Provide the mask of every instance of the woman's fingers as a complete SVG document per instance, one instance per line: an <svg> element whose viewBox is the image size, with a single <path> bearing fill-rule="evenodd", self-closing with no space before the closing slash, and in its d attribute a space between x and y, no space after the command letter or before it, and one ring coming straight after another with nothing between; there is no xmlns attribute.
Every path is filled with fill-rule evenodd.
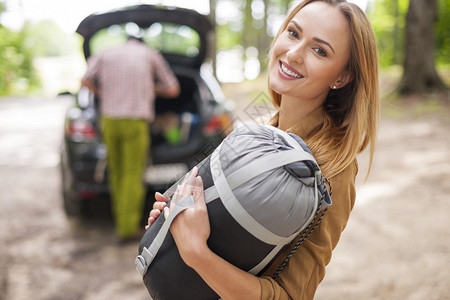
<svg viewBox="0 0 450 300"><path fill-rule="evenodd" d="M148 221L148 225L145 226L146 231L159 216L169 200L169 198L165 197L165 196L158 192L156 192L155 195L155 200L156 200L153 205L153 209L150 211Z"/></svg>
<svg viewBox="0 0 450 300"><path fill-rule="evenodd" d="M196 177L198 172L198 168L196 167L194 167L189 173L185 175L184 180L183 178L182 182L180 186L179 184L179 189L181 185L183 187L185 186L189 186L192 185L192 182L195 177Z"/></svg>
<svg viewBox="0 0 450 300"><path fill-rule="evenodd" d="M195 203L196 202L200 201L204 203L204 190L202 178L199 176L197 176L193 182L192 190L192 194L194 198Z"/></svg>
<svg viewBox="0 0 450 300"><path fill-rule="evenodd" d="M169 215L169 208L167 207L165 207L163 211L165 219L166 218L167 219Z"/></svg>
<svg viewBox="0 0 450 300"><path fill-rule="evenodd" d="M196 166L194 166L191 172L194 178L197 177L198 173L198 167Z"/></svg>
<svg viewBox="0 0 450 300"><path fill-rule="evenodd" d="M148 218L148 223L145 227L146 230L152 225L155 220L155 218L151 217Z"/></svg>
<svg viewBox="0 0 450 300"><path fill-rule="evenodd" d="M155 209L151 210L149 217L151 217L155 219L159 217L161 212L162 211L164 207L160 208L162 209Z"/></svg>
<svg viewBox="0 0 450 300"><path fill-rule="evenodd" d="M165 197L165 196L158 192L155 193L155 198L157 202L168 202L169 200L169 198Z"/></svg>
<svg viewBox="0 0 450 300"><path fill-rule="evenodd" d="M203 199L204 203L203 188L203 183L201 177L197 176L198 174L198 168L194 167L190 173L186 175L182 182L178 187L173 196L171 206L175 205L178 201L182 200L186 196L193 195L195 200L198 198ZM156 191L155 196L156 200L153 205L153 210L151 210L148 220L148 224L146 227L146 229L153 223L155 219L159 217L162 210L166 219L169 215L170 209L166 206L169 199L160 193Z"/></svg>
<svg viewBox="0 0 450 300"><path fill-rule="evenodd" d="M192 192L195 178L197 177L198 172L198 168L194 167L190 173L186 175L181 184L177 188L172 198L172 205L173 205L182 200L185 196L190 195L192 195Z"/></svg>
<svg viewBox="0 0 450 300"><path fill-rule="evenodd" d="M167 203L165 202L161 202L155 201L157 202L154 202L153 206L153 210L162 210L165 206L166 208Z"/></svg>

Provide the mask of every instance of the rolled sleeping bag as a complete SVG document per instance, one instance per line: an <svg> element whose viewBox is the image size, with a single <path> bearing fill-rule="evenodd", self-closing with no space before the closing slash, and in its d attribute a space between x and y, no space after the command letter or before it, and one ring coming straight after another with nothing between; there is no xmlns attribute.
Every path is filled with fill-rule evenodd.
<svg viewBox="0 0 450 300"><path fill-rule="evenodd" d="M203 180L208 213L211 229L208 245L213 252L237 267L257 276L262 274L278 253L312 222L316 212L331 205L331 200L319 167L308 148L301 138L268 125L246 124L232 131L214 151L211 155L198 165L199 169L198 174ZM139 247L139 254L136 259L136 268L143 277L144 284L153 299L197 299L216 299L220 298L202 279L195 271L183 262L169 229L171 223L178 213L194 205L191 195L180 200L171 211L167 220L162 215L151 225L142 238ZM171 197L183 178L164 193L165 197Z"/></svg>

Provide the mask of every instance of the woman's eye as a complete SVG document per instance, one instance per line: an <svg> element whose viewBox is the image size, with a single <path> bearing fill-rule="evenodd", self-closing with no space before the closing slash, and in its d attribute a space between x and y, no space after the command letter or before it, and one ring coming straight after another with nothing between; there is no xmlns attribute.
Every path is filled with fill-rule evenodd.
<svg viewBox="0 0 450 300"><path fill-rule="evenodd" d="M298 33L294 30L293 29L289 29L287 30L289 35L295 38L299 38L299 37Z"/></svg>
<svg viewBox="0 0 450 300"><path fill-rule="evenodd" d="M325 56L323 57L327 56L326 52L321 48L315 48L314 51L321 56Z"/></svg>

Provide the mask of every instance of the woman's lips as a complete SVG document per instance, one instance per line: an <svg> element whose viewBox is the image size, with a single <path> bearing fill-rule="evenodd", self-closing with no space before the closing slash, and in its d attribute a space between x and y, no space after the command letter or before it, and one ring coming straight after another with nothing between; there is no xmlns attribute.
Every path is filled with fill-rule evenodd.
<svg viewBox="0 0 450 300"><path fill-rule="evenodd" d="M279 68L279 73L281 77L287 80L293 80L303 78L304 76L288 65L280 61Z"/></svg>

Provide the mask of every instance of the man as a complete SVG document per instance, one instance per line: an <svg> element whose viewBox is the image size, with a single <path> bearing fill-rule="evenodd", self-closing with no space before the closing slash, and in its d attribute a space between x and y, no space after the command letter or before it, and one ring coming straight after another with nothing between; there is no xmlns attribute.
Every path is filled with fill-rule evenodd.
<svg viewBox="0 0 450 300"><path fill-rule="evenodd" d="M142 179L146 164L150 142L149 127L148 123L154 119L154 100L156 95L168 98L177 97L180 91L179 83L167 63L158 51L149 47L137 38L130 37L124 45L109 49L89 59L87 70L82 79L82 85L87 86L99 97L102 135L108 150L109 183L111 191L112 207L117 235L123 240L136 237L140 224L145 196L145 189Z"/></svg>

